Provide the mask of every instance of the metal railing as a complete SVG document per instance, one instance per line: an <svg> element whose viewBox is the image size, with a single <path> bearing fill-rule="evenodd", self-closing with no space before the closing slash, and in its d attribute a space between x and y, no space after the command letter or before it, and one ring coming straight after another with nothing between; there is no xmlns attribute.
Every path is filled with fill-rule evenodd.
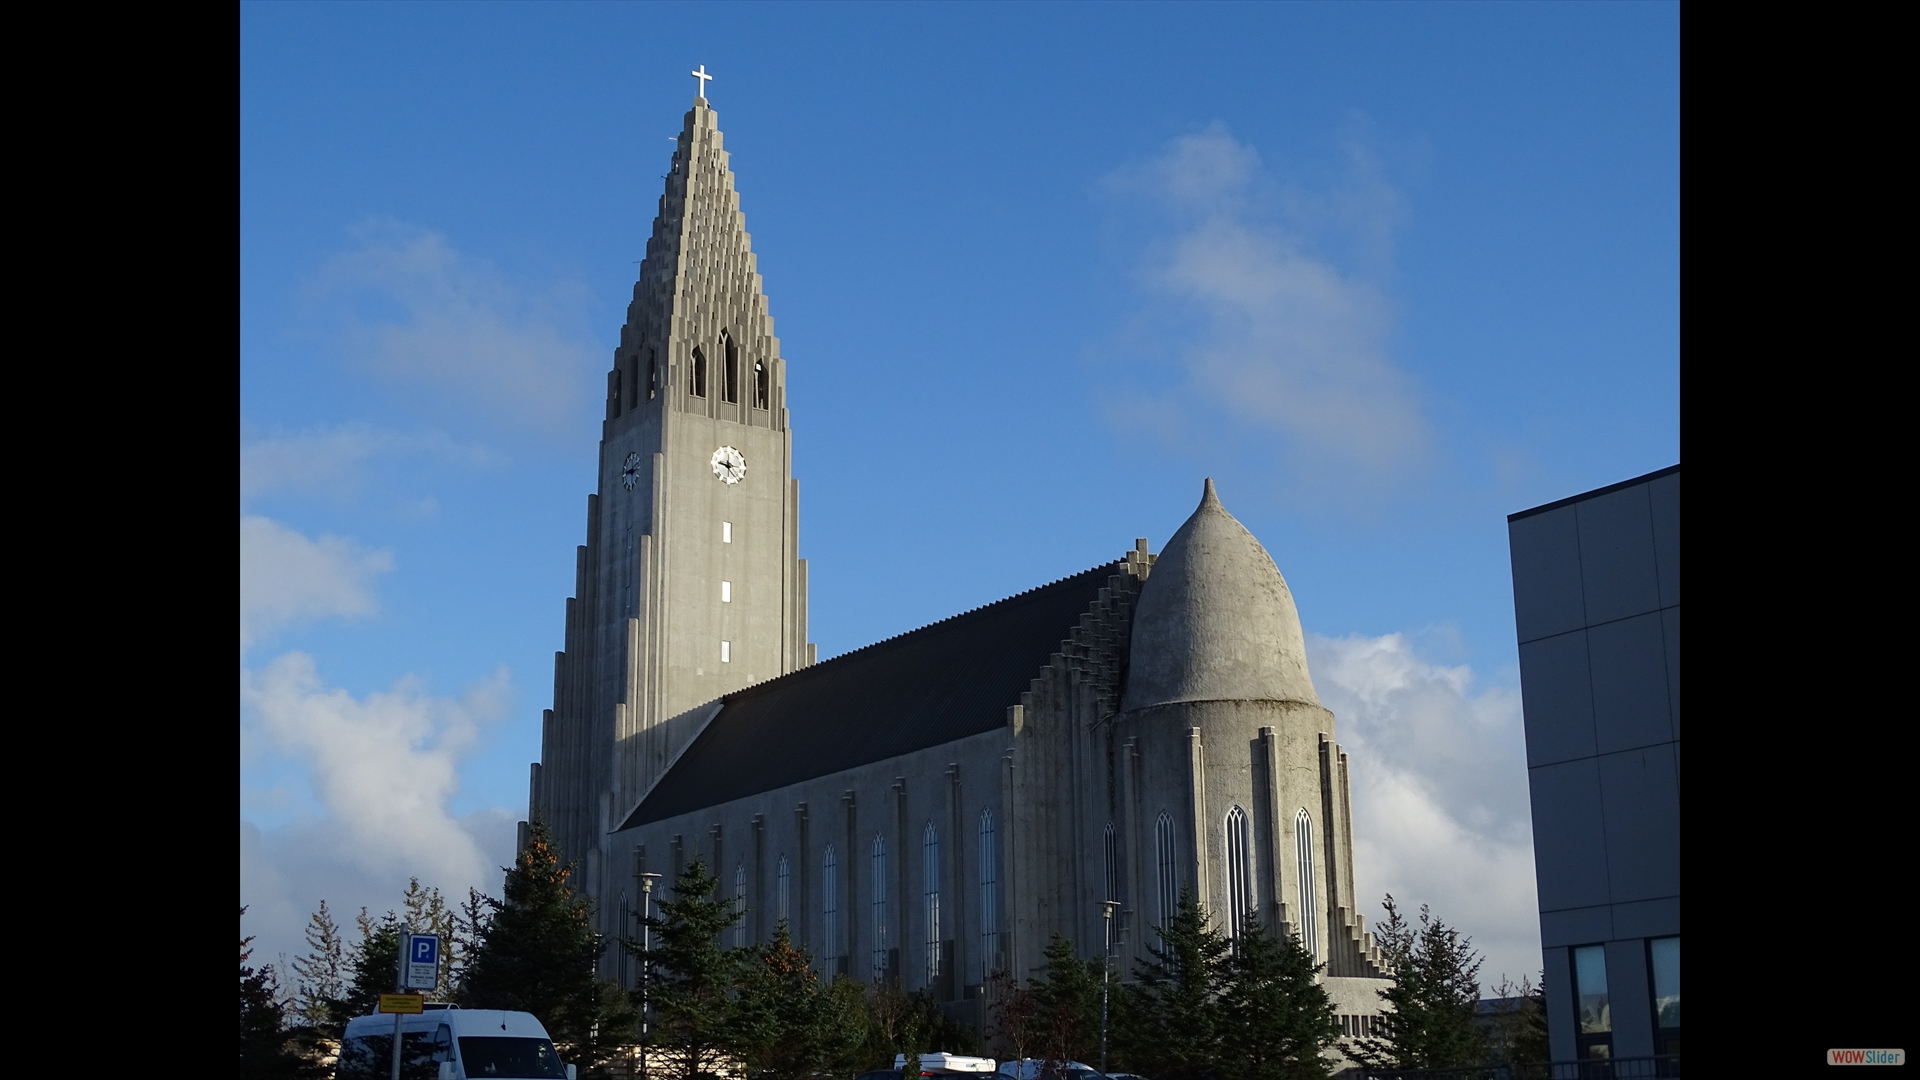
<svg viewBox="0 0 1920 1080"><path fill-rule="evenodd" d="M1361 1069L1345 1074L1357 1080L1664 1080L1681 1076L1679 1055L1662 1055L1650 1057L1584 1060L1474 1066L1436 1069Z"/></svg>

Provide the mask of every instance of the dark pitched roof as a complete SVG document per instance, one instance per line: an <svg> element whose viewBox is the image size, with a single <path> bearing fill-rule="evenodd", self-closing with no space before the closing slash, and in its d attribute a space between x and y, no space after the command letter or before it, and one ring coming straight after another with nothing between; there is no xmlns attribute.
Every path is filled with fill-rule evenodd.
<svg viewBox="0 0 1920 1080"><path fill-rule="evenodd" d="M1120 567L1116 561L725 696L723 708L622 825L630 828L993 730L1006 724L1006 709L1015 703Z"/></svg>

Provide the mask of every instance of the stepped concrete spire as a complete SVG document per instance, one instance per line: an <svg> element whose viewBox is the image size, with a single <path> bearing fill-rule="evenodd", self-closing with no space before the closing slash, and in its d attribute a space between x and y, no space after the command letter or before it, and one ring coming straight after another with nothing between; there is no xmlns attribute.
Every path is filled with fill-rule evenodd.
<svg viewBox="0 0 1920 1080"><path fill-rule="evenodd" d="M1299 616L1288 586L1267 550L1221 503L1209 477L1199 507L1166 544L1143 587L1132 631L1131 662L1121 708L1127 711L1176 702L1220 700L1295 701L1319 705L1307 668Z"/></svg>

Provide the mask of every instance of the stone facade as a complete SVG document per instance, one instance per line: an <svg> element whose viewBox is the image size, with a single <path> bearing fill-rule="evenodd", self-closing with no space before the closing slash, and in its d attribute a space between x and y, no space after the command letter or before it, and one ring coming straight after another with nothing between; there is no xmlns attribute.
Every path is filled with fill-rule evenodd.
<svg viewBox="0 0 1920 1080"><path fill-rule="evenodd" d="M599 494L589 502L589 526L530 805L574 861L606 934L633 933L642 873L671 877L698 857L743 904L739 942L764 940L782 918L826 970L930 992L958 1017L980 1023L983 986L996 969L1027 976L1056 932L1098 956L1107 931L1102 902L1113 901L1114 958L1129 972L1182 892L1191 892L1220 924L1256 917L1272 932L1298 933L1326 965L1327 985L1344 1015L1377 1014L1381 961L1356 912L1347 757L1314 691L1292 596L1275 562L1206 484L1199 507L1158 557L1142 539L1114 562L817 665L806 639L806 564L797 557L797 502L784 397L786 376L712 110L702 98L688 114L610 377ZM745 475L728 484L713 456L727 446L745 457ZM636 972L613 950L607 970L630 982Z"/></svg>

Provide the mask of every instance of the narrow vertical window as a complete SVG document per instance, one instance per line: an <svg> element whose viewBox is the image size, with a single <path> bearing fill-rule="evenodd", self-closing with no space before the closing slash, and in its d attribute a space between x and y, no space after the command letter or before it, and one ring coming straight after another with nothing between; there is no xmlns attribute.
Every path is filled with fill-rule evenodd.
<svg viewBox="0 0 1920 1080"><path fill-rule="evenodd" d="M1300 914L1299 919L1299 934L1302 945L1316 962L1322 959L1317 927L1317 890L1314 874L1312 819L1303 807L1296 816L1296 850Z"/></svg>
<svg viewBox="0 0 1920 1080"><path fill-rule="evenodd" d="M1225 820L1226 874L1225 889L1228 901L1229 935L1237 939L1243 934L1246 921L1252 910L1251 898L1252 884L1251 855L1248 819L1243 809L1235 805L1229 812Z"/></svg>
<svg viewBox="0 0 1920 1080"><path fill-rule="evenodd" d="M731 599L731 581L721 581L721 601L724 603L730 603Z"/></svg>
<svg viewBox="0 0 1920 1080"><path fill-rule="evenodd" d="M1178 870L1176 858L1174 825L1169 815L1163 812L1159 815L1156 825L1157 891L1159 925L1166 927L1171 925L1178 904Z"/></svg>
<svg viewBox="0 0 1920 1080"><path fill-rule="evenodd" d="M930 821L925 827L923 842L923 882L927 926L926 943L926 981L929 987L935 985L939 977L941 968L939 843L937 829Z"/></svg>
<svg viewBox="0 0 1920 1080"><path fill-rule="evenodd" d="M1000 966L999 953L997 874L997 841L994 818L991 810L983 810L980 817L979 832L981 946L981 977L984 984Z"/></svg>
<svg viewBox="0 0 1920 1080"><path fill-rule="evenodd" d="M871 881L872 885L871 912L873 938L872 967L873 979L877 982L883 981L887 973L887 921L887 855L884 834L876 833L872 843L871 866Z"/></svg>
<svg viewBox="0 0 1920 1080"><path fill-rule="evenodd" d="M658 375L657 354L650 349L648 355L647 381L646 386L649 401L655 397L659 384Z"/></svg>
<svg viewBox="0 0 1920 1080"><path fill-rule="evenodd" d="M1583 1059L1611 1057L1611 1026L1610 1005L1604 945L1593 945L1573 948L1576 1001L1576 1056Z"/></svg>
<svg viewBox="0 0 1920 1080"><path fill-rule="evenodd" d="M701 349L696 347L692 352L692 358L689 370L689 391L693 396L705 398L707 392L707 383L706 360Z"/></svg>
<svg viewBox="0 0 1920 1080"><path fill-rule="evenodd" d="M839 897L839 884L835 846L830 844L825 849L822 860L822 909L824 922L825 954L828 976L841 973L839 962L842 956Z"/></svg>
<svg viewBox="0 0 1920 1080"><path fill-rule="evenodd" d="M723 639L720 643L720 659L722 663L731 663L731 642Z"/></svg>
<svg viewBox="0 0 1920 1080"><path fill-rule="evenodd" d="M1118 900L1120 894L1118 878L1117 842L1113 823L1109 821L1105 826L1103 841L1105 900Z"/></svg>
<svg viewBox="0 0 1920 1080"><path fill-rule="evenodd" d="M628 402L630 406L637 407L641 399L641 384L639 376L639 358L637 352L629 358L633 367L633 377L627 381L629 386L628 395Z"/></svg>
<svg viewBox="0 0 1920 1080"><path fill-rule="evenodd" d="M746 876L743 862L737 865L734 880L734 914L737 920L733 930L734 948L744 948L747 943L747 929L745 917L746 903Z"/></svg>
<svg viewBox="0 0 1920 1080"><path fill-rule="evenodd" d="M732 523L729 521L722 521L722 543L732 543Z"/></svg>
<svg viewBox="0 0 1920 1080"><path fill-rule="evenodd" d="M621 415L623 401L622 390L622 370L617 366L609 374L608 398L610 407L610 416L616 418Z"/></svg>
<svg viewBox="0 0 1920 1080"><path fill-rule="evenodd" d="M1677 1054L1680 1024L1680 937L1652 939L1648 944L1653 991L1654 1025L1656 1032L1656 1054Z"/></svg>
<svg viewBox="0 0 1920 1080"><path fill-rule="evenodd" d="M722 401L729 403L738 403L738 349L731 337L723 332L722 336L723 364Z"/></svg>
<svg viewBox="0 0 1920 1080"><path fill-rule="evenodd" d="M790 917L790 869L788 859L782 854L777 863L776 918L785 923Z"/></svg>
<svg viewBox="0 0 1920 1080"><path fill-rule="evenodd" d="M769 374L765 364L761 359L756 359L753 366L754 376L754 406L761 409L767 409L769 405Z"/></svg>

